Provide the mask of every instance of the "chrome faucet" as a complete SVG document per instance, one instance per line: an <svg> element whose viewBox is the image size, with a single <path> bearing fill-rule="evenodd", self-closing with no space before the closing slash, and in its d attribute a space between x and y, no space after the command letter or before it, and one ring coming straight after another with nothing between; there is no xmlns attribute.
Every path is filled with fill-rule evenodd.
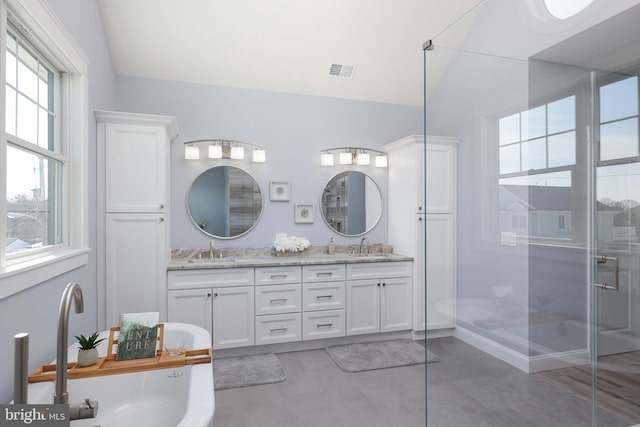
<svg viewBox="0 0 640 427"><path fill-rule="evenodd" d="M365 242L365 240L367 245L371 244L370 243L368 239L369 238L363 237L361 240L359 249L359 253L362 254L363 254L363 247Z"/></svg>
<svg viewBox="0 0 640 427"><path fill-rule="evenodd" d="M56 375L54 399L54 404L68 404L67 382L68 376L67 367L68 357L68 343L69 315L71 307L71 301L75 299L75 309L76 313L83 313L83 296L82 291L78 283L73 282L68 284L65 288L60 302L58 323L57 338ZM81 403L68 405L70 406L70 419L89 418L96 417L98 402L87 399Z"/></svg>
<svg viewBox="0 0 640 427"><path fill-rule="evenodd" d="M213 240L211 240L209 248L209 259L214 259L214 244Z"/></svg>

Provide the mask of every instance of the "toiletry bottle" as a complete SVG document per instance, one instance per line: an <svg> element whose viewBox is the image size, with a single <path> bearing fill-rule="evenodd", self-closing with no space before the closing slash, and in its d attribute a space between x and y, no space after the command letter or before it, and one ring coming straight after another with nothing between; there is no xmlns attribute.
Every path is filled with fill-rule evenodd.
<svg viewBox="0 0 640 427"><path fill-rule="evenodd" d="M331 255L335 254L335 246L333 240L333 238L330 238L330 241L328 245L327 252L327 253Z"/></svg>

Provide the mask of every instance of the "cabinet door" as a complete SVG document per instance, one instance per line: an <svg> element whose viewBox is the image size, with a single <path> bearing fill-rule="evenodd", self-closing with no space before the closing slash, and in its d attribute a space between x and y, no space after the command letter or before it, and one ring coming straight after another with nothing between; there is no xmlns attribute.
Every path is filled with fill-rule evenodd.
<svg viewBox="0 0 640 427"><path fill-rule="evenodd" d="M238 347L254 345L254 286L245 286L243 287L217 288L213 290L213 318L212 333L213 349L218 349Z"/></svg>
<svg viewBox="0 0 640 427"><path fill-rule="evenodd" d="M455 208L456 186L456 147L446 144L427 144L427 149L426 157L427 161L426 168L426 177L427 187L426 196L427 200L426 205L426 213L453 213ZM422 198L422 193L417 196Z"/></svg>
<svg viewBox="0 0 640 427"><path fill-rule="evenodd" d="M166 260L167 256L165 248L166 224L161 214L106 214L106 324L112 326L118 325L120 314L128 312L137 312L156 311L160 312L160 320L164 321L166 317Z"/></svg>
<svg viewBox="0 0 640 427"><path fill-rule="evenodd" d="M195 289L191 290L184 290L168 291L168 322L177 322L193 324L205 328L211 335L212 331L212 289Z"/></svg>
<svg viewBox="0 0 640 427"><path fill-rule="evenodd" d="M453 216L449 215L432 214L426 216L427 237L426 242L426 265L427 313L427 329L433 329L446 328L455 326L454 322L455 274L454 246L455 238Z"/></svg>
<svg viewBox="0 0 640 427"><path fill-rule="evenodd" d="M382 286L380 288L381 296L380 307L380 328L381 332L385 332L411 329L412 325L412 310L411 306L412 284L411 278L394 278L392 279L381 279Z"/></svg>
<svg viewBox="0 0 640 427"><path fill-rule="evenodd" d="M347 319L346 323L347 331L347 335L355 335L379 332L380 328L380 281L376 280L358 280L347 282L347 293L346 297L347 307L346 311Z"/></svg>
<svg viewBox="0 0 640 427"><path fill-rule="evenodd" d="M165 128L161 127L108 123L106 127L105 149L106 159L105 179L106 189L106 212L164 212L167 201L168 141Z"/></svg>

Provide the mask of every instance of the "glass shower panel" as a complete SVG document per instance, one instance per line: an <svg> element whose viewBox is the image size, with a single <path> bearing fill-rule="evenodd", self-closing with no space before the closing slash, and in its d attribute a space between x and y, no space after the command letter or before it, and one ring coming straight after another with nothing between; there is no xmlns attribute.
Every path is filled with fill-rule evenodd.
<svg viewBox="0 0 640 427"><path fill-rule="evenodd" d="M495 50L476 49L479 38L474 33L491 21L491 15L516 6L504 1L486 1L433 41L433 50L425 51L426 88L425 129L426 134L462 138L458 153L458 196L456 272L457 286L454 338L428 339L428 347L445 359L469 358L463 369L448 373L435 363L427 367L427 417L429 426L468 425L555 425L560 418L576 425L591 425L595 417L591 402L590 325L591 270L590 217L592 160L589 143L592 120L592 72L587 68L508 54L501 48L509 43L491 45ZM443 400L452 395L459 396L460 404L478 411L490 411L492 416L478 418L463 410L452 417ZM622 420L608 413L596 414L605 425L625 425ZM585 383L563 384L557 380L571 377L563 369L569 369ZM548 418L537 419L541 406Z"/></svg>

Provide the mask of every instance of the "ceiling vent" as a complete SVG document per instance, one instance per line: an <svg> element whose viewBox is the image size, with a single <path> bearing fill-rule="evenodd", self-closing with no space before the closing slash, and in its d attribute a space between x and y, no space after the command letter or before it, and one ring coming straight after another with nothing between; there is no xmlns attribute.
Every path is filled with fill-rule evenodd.
<svg viewBox="0 0 640 427"><path fill-rule="evenodd" d="M329 71L329 75L331 76L345 78L352 78L354 72L356 67L355 65L333 64L332 63Z"/></svg>

